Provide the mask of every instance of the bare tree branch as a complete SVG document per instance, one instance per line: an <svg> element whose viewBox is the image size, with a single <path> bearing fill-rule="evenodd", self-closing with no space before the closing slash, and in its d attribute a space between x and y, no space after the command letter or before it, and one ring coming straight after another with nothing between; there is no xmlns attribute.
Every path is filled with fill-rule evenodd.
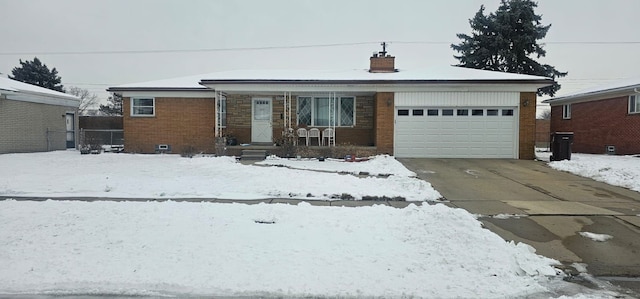
<svg viewBox="0 0 640 299"><path fill-rule="evenodd" d="M75 96L81 99L80 105L78 109L80 115L84 115L90 107L95 106L98 102L98 95L91 93L86 89L74 86L70 86L67 93Z"/></svg>

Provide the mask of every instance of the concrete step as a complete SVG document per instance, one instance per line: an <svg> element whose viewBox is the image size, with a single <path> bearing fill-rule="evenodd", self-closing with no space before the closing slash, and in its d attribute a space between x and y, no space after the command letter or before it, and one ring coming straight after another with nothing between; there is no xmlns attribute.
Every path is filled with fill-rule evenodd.
<svg viewBox="0 0 640 299"><path fill-rule="evenodd" d="M266 159L267 154L267 150L242 150L241 159L244 160L262 160Z"/></svg>

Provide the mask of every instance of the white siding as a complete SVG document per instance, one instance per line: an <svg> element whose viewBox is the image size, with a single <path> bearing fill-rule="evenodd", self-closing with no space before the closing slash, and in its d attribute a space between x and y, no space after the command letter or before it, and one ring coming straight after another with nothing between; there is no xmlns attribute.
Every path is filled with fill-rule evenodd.
<svg viewBox="0 0 640 299"><path fill-rule="evenodd" d="M395 106L398 107L450 107L515 107L519 106L520 92L465 92L453 91L451 92L395 92Z"/></svg>

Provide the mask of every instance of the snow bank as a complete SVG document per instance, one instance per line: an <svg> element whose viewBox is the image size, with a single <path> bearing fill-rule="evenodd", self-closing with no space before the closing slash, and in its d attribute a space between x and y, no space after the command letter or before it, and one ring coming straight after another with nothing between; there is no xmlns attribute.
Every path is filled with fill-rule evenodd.
<svg viewBox="0 0 640 299"><path fill-rule="evenodd" d="M411 206L402 210L380 205L357 208L319 207L305 203L297 205L265 204L256 205L176 202L99 202L54 201L36 202L5 200L0 205L0 294L75 294L265 296L414 297L441 298L445 297L486 298L522 296L546 291L541 284L546 275L555 275L555 261L535 254L533 248L524 244L508 243L482 227L469 212L440 205Z"/></svg>
<svg viewBox="0 0 640 299"><path fill-rule="evenodd" d="M549 162L549 166L558 170L570 172L581 176L586 177L612 185L624 187L632 190L640 192L640 157L629 156L594 155L592 154L572 154L571 160Z"/></svg>
<svg viewBox="0 0 640 299"><path fill-rule="evenodd" d="M151 155L117 154L81 155L76 151L56 151L58 152L0 155L0 196L66 197L143 198L209 198L234 199L295 198L329 200L346 196L358 200L366 196L391 197L402 197L409 201L437 200L442 197L428 182L409 176L409 171L391 157L376 158L364 165L370 170L377 168L395 175L388 178L355 176L291 169L280 167L268 167L240 164L231 157L206 157L184 158L177 155ZM360 163L336 163L326 163L326 171L343 172L359 172Z"/></svg>
<svg viewBox="0 0 640 299"><path fill-rule="evenodd" d="M264 165L282 166L294 169L314 170L321 171L357 174L361 174L365 173L371 175L391 175L415 177L415 173L409 170L403 165L392 157L387 155L380 155L372 157L365 161L359 162L347 162L343 160L330 159L320 162L316 159L288 159L275 156L271 156L264 160L255 164Z"/></svg>

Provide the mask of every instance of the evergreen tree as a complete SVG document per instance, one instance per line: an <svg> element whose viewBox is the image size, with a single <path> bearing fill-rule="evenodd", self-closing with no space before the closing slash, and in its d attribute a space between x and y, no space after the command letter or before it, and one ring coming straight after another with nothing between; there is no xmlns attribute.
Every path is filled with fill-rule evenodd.
<svg viewBox="0 0 640 299"><path fill-rule="evenodd" d="M13 68L12 75L8 78L27 83L62 92L64 92L64 88L61 84L61 78L58 74L56 68L51 69L51 70L36 57L35 57L33 61L25 61L19 60L21 66Z"/></svg>
<svg viewBox="0 0 640 299"><path fill-rule="evenodd" d="M551 25L542 25L540 15L536 15L534 9L538 4L530 0L502 0L500 6L496 12L485 15L483 5L473 18L469 20L472 31L471 36L464 34L456 34L462 40L460 44L452 44L451 48L461 54L459 56L453 55L459 62L458 66L479 69L533 75L549 77L553 79L566 76L568 72L560 72L550 65L537 62L533 57L538 58L546 56L546 51L536 42L545 37ZM538 90L538 95L546 94L552 97L560 88L560 84L555 84Z"/></svg>
<svg viewBox="0 0 640 299"><path fill-rule="evenodd" d="M117 93L113 93L112 96L111 96L107 99L108 103L107 105L100 105L99 110L100 111L107 115L122 115L123 111L122 109L123 105L123 100L122 95Z"/></svg>

